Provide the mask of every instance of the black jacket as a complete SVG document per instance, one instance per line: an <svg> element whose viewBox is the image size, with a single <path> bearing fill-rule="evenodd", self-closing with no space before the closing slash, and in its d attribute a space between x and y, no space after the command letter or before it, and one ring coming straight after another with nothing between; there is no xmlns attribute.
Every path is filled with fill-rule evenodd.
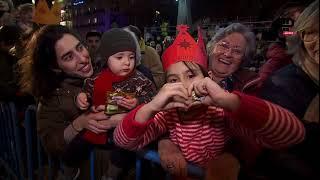
<svg viewBox="0 0 320 180"><path fill-rule="evenodd" d="M16 75L14 69L15 65L17 61L15 57L7 52L2 50L0 50L0 101L13 100L18 89L18 83L17 85Z"/></svg>

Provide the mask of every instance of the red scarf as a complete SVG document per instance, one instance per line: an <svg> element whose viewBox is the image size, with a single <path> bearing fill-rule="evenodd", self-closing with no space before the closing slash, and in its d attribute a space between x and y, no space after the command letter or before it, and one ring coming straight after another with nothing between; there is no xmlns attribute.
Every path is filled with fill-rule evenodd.
<svg viewBox="0 0 320 180"><path fill-rule="evenodd" d="M114 83L121 82L127 80L133 73L134 75L134 71L132 71L129 75L125 76L118 76L114 74L111 70L107 69L103 71L102 71L95 80L94 85L92 103L94 106L105 105L106 105L106 92L109 91L114 91L113 87L112 87ZM88 130L86 130L83 135L82 137L87 141L93 144L106 144L107 140L107 133L97 134Z"/></svg>

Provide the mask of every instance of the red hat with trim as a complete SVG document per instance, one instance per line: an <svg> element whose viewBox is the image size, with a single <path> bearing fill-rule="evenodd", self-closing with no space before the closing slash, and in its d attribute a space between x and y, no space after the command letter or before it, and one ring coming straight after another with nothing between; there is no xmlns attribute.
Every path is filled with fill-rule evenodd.
<svg viewBox="0 0 320 180"><path fill-rule="evenodd" d="M198 43L194 40L188 32L189 27L186 25L179 25L178 24L177 29L179 32L173 44L166 49L162 56L162 61L164 70L167 71L167 70L171 65L181 61L193 62L198 64L202 66L203 68L207 69L207 63L208 65L204 42L202 36L201 30L202 29L198 28Z"/></svg>

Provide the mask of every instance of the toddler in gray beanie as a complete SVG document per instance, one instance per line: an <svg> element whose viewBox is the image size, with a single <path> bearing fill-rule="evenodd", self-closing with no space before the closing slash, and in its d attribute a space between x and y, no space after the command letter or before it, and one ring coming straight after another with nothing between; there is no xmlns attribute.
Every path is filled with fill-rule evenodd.
<svg viewBox="0 0 320 180"><path fill-rule="evenodd" d="M130 33L118 28L114 28L104 33L101 39L100 45L97 51L102 61L104 61L107 65L95 76L85 80L83 92L79 93L76 99L77 107L82 110L88 110L90 105L94 111L101 110L101 105L104 106L104 112L112 119L115 114L125 113L133 109L143 103L149 103L156 92L156 88L152 81L147 78L140 72L136 68L137 63L136 58L138 47L134 37ZM114 149L111 153L111 162L107 173L109 178L113 179L117 179L122 171L128 164L127 162L133 154L126 151L121 151ZM98 144L102 145L107 144L112 140L112 131L106 133L96 134L90 131L87 131L82 134L83 139L92 144Z"/></svg>
<svg viewBox="0 0 320 180"><path fill-rule="evenodd" d="M99 47L98 50L99 55L105 60L108 60L109 57L119 52L127 51L131 51L135 53L136 53L137 49L138 48L134 38L127 32L123 30L118 28L114 28L104 33L101 39L101 42Z"/></svg>

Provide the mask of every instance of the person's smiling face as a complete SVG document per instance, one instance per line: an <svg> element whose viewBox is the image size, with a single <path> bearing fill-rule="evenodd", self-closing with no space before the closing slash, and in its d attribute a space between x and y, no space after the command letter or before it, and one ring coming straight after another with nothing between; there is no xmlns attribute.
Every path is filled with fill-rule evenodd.
<svg viewBox="0 0 320 180"><path fill-rule="evenodd" d="M55 47L56 55L57 59L57 63L60 69L65 73L71 76L85 78L92 76L93 72L91 61L88 50L85 47L77 38L70 34L64 34L62 38L56 42Z"/></svg>
<svg viewBox="0 0 320 180"><path fill-rule="evenodd" d="M212 61L211 71L213 75L214 76L218 78L224 78L229 76L239 69L240 66L244 57L247 43L243 35L239 33L232 33L219 41L219 42L216 43L211 56L210 57L210 61Z"/></svg>

